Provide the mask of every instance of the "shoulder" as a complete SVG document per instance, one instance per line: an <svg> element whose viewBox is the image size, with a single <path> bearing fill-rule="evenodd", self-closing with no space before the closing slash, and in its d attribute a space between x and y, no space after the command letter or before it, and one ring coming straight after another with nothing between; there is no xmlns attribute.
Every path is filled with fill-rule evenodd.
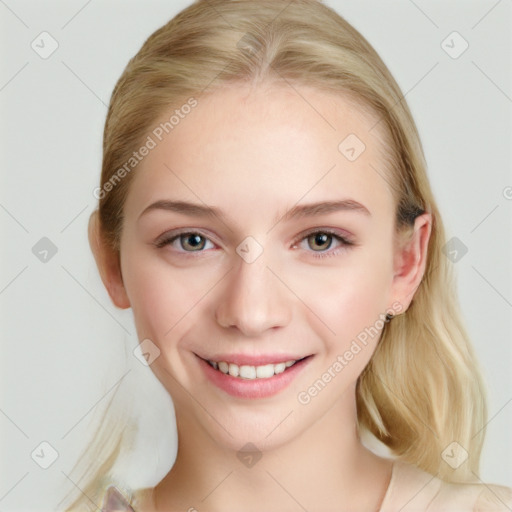
<svg viewBox="0 0 512 512"><path fill-rule="evenodd" d="M512 510L512 488L499 485L486 485L480 484L483 488L479 494L475 505L474 512L496 511L503 512Z"/></svg>
<svg viewBox="0 0 512 512"><path fill-rule="evenodd" d="M512 489L505 486L473 483L448 483L410 464L400 461L395 461L391 481L380 512L390 512L398 510L402 512L510 512L512 508Z"/></svg>
<svg viewBox="0 0 512 512"><path fill-rule="evenodd" d="M150 487L145 487L147 488L142 488L136 491L133 496L132 503L135 508L135 512L149 512L153 511L153 504L154 506L153 498L153 494L154 488Z"/></svg>

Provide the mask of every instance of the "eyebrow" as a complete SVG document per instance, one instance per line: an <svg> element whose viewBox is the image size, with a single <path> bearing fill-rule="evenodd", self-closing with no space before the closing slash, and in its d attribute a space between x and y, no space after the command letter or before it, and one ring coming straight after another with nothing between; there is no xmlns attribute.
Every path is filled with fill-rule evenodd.
<svg viewBox="0 0 512 512"><path fill-rule="evenodd" d="M296 205L284 214L275 218L274 223L295 219L327 214L342 211L350 211L370 217L371 213L363 204L351 199L345 199L343 200L318 202L306 204ZM165 210L195 217L217 217L224 220L227 216L219 209L214 207L186 201L158 200L145 208L139 216L139 219L148 212L155 210Z"/></svg>

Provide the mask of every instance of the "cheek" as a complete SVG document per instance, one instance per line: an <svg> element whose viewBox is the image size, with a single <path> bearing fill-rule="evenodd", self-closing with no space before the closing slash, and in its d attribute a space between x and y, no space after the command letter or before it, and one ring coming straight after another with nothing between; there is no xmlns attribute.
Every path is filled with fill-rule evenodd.
<svg viewBox="0 0 512 512"><path fill-rule="evenodd" d="M162 348L185 329L196 308L199 307L199 300L208 288L204 283L203 276L179 269L174 269L163 260L148 256L143 253L138 254L134 251L123 261L122 266L125 286L129 297L139 338L149 338Z"/></svg>
<svg viewBox="0 0 512 512"><path fill-rule="evenodd" d="M352 340L359 336L364 339L364 332L373 327L382 328L381 323L389 304L391 277L391 259L385 257L386 252L382 251L383 256L373 250L365 249L339 260L341 264L328 268L318 268L302 274L300 278L295 280L295 286L308 309L310 318L316 316L323 338L328 339L329 352L346 350L350 345Z"/></svg>

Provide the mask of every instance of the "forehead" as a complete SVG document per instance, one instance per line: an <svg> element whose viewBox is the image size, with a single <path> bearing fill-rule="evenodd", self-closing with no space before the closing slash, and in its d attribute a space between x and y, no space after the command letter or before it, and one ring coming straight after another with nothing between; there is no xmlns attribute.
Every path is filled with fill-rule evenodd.
<svg viewBox="0 0 512 512"><path fill-rule="evenodd" d="M180 196L214 205L228 202L230 206L243 208L278 205L292 206L299 201L334 200L351 196L377 210L392 209L391 193L385 180L382 153L384 148L378 129L372 130L378 119L351 99L338 94L321 91L312 87L286 84L253 86L236 84L196 98L197 105L170 129L138 166L130 189L129 200L139 209L167 194ZM175 109L162 114L155 126L168 121Z"/></svg>

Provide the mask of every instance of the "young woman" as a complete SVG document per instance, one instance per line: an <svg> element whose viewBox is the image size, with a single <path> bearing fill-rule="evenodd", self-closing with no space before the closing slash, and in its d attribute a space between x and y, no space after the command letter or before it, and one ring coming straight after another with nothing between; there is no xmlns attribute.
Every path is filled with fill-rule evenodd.
<svg viewBox="0 0 512 512"><path fill-rule="evenodd" d="M417 130L400 89L375 51L358 32L329 8L315 0L198 0L151 36L127 67L114 89L105 126L103 165L98 209L90 218L90 242L104 283L116 307L132 308L142 355L172 398L177 419L178 453L172 469L156 486L129 493L108 474L122 445L102 439L100 461L79 497L67 510L208 511L337 511L358 512L512 510L512 489L482 484L477 476L487 410L474 354L459 315L450 264L441 251L445 241L442 221L430 188ZM369 432L389 448L392 457L377 455L361 442Z"/></svg>

